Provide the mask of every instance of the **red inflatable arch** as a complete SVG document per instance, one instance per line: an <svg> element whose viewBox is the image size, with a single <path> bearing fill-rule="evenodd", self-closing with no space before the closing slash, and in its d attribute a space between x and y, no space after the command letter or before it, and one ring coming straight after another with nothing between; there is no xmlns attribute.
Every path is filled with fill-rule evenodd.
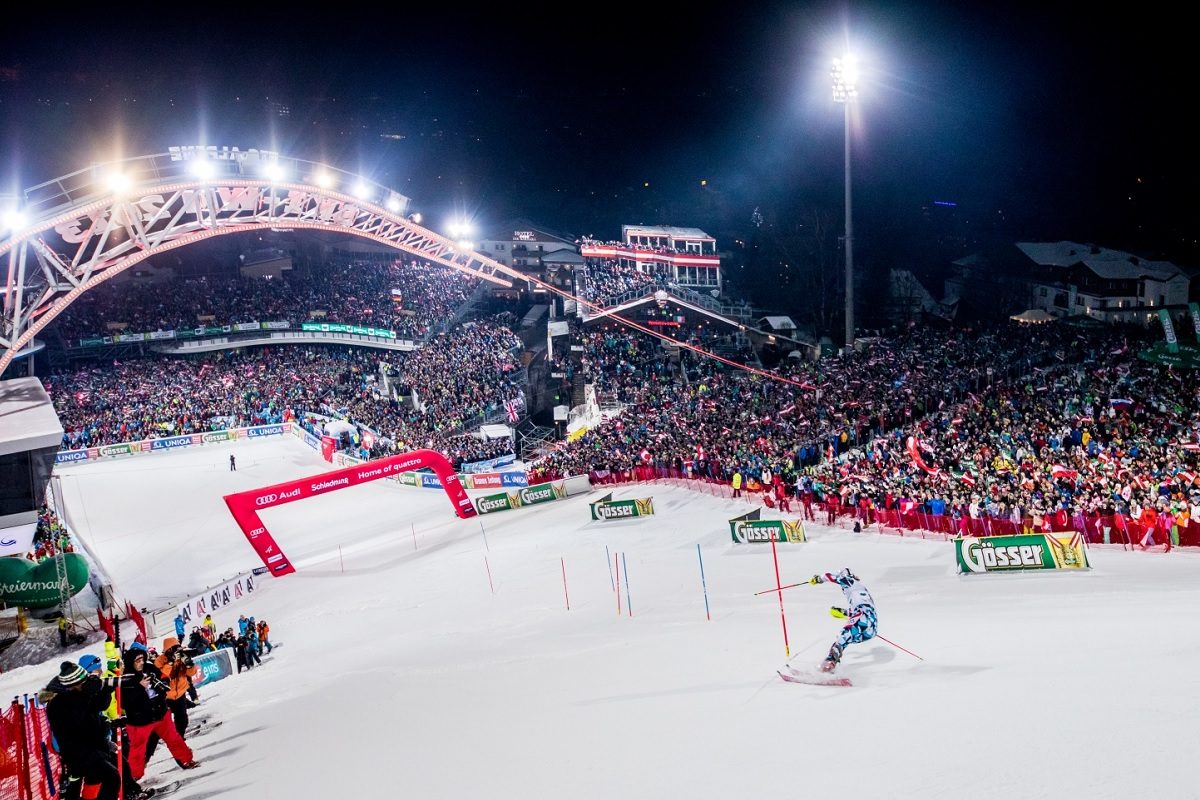
<svg viewBox="0 0 1200 800"><path fill-rule="evenodd" d="M449 461L442 454L429 450L417 450L336 470L305 478L229 495L223 498L235 520L272 575L278 577L296 571L259 518L260 510L354 486L421 468L431 468L438 477L459 518L469 518L477 513Z"/></svg>

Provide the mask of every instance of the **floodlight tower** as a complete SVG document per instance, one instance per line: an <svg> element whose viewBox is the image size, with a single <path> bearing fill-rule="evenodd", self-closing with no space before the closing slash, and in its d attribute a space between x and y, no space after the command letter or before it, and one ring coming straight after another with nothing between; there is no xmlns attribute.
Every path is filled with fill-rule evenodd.
<svg viewBox="0 0 1200 800"><path fill-rule="evenodd" d="M845 346L852 349L855 339L854 306L852 206L851 181L851 105L857 94L856 84L858 77L857 62L852 55L848 54L841 58L835 58L831 73L833 81L833 100L844 107L845 233L844 238L845 260Z"/></svg>

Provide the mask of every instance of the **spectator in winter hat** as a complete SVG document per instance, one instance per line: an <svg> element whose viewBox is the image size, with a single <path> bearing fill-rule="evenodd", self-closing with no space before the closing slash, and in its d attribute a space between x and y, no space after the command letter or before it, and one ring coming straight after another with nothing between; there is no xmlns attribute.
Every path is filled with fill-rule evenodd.
<svg viewBox="0 0 1200 800"><path fill-rule="evenodd" d="M120 787L120 778L110 746L109 725L103 714L112 697L114 685L89 674L81 665L69 661L61 663L59 672L39 695L39 700L45 704L48 723L56 741L63 765L66 785L79 781L78 796L84 800L94 800L102 795L115 797ZM136 797L142 790L135 783L126 787L128 797ZM64 786L64 793L75 791L71 786Z"/></svg>
<svg viewBox="0 0 1200 800"><path fill-rule="evenodd" d="M191 769L200 765L194 760L192 751L180 736L167 712L166 694L169 689L155 666L147 662L146 655L142 650L130 648L124 655L124 671L121 678L122 703L127 716L130 744L129 763L134 778L140 780L145 770L147 744L151 734L157 734L167 746L182 769Z"/></svg>

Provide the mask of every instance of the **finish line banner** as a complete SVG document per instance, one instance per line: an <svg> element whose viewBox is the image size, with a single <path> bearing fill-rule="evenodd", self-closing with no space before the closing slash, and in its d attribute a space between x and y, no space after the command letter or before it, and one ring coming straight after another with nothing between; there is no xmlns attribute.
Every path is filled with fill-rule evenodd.
<svg viewBox="0 0 1200 800"><path fill-rule="evenodd" d="M611 493L600 500L590 504L591 520L604 520L625 519L642 516L654 515L652 498L621 500L611 500Z"/></svg>
<svg viewBox="0 0 1200 800"><path fill-rule="evenodd" d="M1035 534L978 538L974 537L962 537L954 540L958 572L962 574L970 574L1055 569L1090 569L1082 537L1078 532L1073 537L1060 537L1044 534Z"/></svg>

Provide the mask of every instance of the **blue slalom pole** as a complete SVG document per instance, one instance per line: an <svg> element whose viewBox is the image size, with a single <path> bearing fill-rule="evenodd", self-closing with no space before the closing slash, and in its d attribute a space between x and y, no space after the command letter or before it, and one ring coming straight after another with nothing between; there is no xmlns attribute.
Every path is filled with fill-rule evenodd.
<svg viewBox="0 0 1200 800"><path fill-rule="evenodd" d="M628 615L632 618L632 609L629 588L628 572L625 554L624 552L621 554L622 568L625 574L626 594L626 603L628 611Z"/></svg>
<svg viewBox="0 0 1200 800"><path fill-rule="evenodd" d="M709 607L709 603L707 595L706 583L702 557L700 544L697 542L697 552L700 566L701 578L706 610L706 618L711 622L711 617Z"/></svg>
<svg viewBox="0 0 1200 800"><path fill-rule="evenodd" d="M608 566L608 570L610 574L610 585L613 591L617 591L617 590L613 576L613 571L612 567L613 563L613 559L609 550L609 548L606 544L606 561Z"/></svg>

